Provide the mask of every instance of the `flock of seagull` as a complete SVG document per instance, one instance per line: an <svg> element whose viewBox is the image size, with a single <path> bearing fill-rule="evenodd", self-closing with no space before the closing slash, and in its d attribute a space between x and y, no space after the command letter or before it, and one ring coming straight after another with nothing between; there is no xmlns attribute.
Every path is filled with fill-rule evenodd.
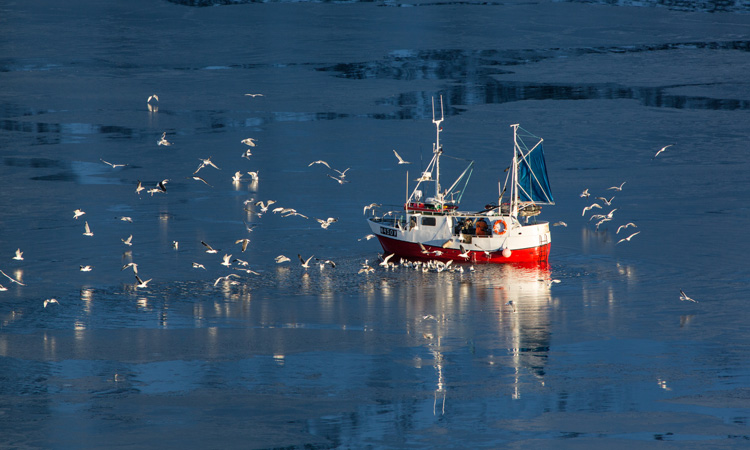
<svg viewBox="0 0 750 450"><path fill-rule="evenodd" d="M379 255L378 266L392 270L402 266L424 272L455 272L474 271L473 265L466 269L461 265L452 266L452 261L444 262L436 260L418 261L410 261L403 259L397 264L389 260L395 255ZM277 201L249 199L245 201L245 211L250 215L261 217ZM221 265L250 274L261 275L248 267L249 263L226 253L222 258ZM333 168L327 161L317 160L311 162L308 166L323 165L331 172L325 175L340 184L349 183L345 176L350 169L340 170ZM143 191L152 196L156 194L165 194L170 179L164 179L148 190L139 179L134 192L140 196ZM200 182L212 187L205 179L198 175L203 169L210 168L222 170L209 158L199 158L200 163L192 174L186 178ZM335 269L336 263L331 260L309 257L303 258L301 254L296 255L303 270L309 269L314 258L322 271L327 265ZM138 264L131 261L123 266L121 270L132 269L135 280L134 289L147 288L152 279L143 280L138 273ZM616 208L605 214L592 214L589 220L596 220L595 226L597 230L606 222L612 221ZM298 216L306 219L310 218L292 208L276 207L270 211L283 217ZM240 156L249 160L252 155L252 148L257 147L256 138L246 138L240 142L248 147ZM238 275L232 273L215 279L214 286L224 282L238 285ZM332 217L321 219L312 217L323 229L327 229L339 219ZM157 105L160 99L155 94L148 97L147 102L150 111L158 110ZM371 274L375 270L366 259L357 274ZM235 241L243 254L247 249L251 239L241 238ZM158 146L172 146L165 131L156 142ZM84 219L83 236L90 237L95 235L88 221ZM278 255L275 259L276 264L290 263L292 259L284 255ZM215 254L219 251L206 242L201 241L206 253ZM100 158L101 162L114 169L127 166L127 164L113 163ZM602 209L601 205L596 202L583 209L582 216L593 209ZM24 286L24 283L0 270L0 273L13 283ZM245 174L238 170L232 177L232 183L239 183ZM246 172L252 182L259 182L259 171ZM77 220L87 213L81 209L74 209L72 219ZM129 247L133 245L133 234L121 239L122 243ZM618 226L616 233L631 227L638 228L633 222ZM393 152L399 164L412 164L400 156L394 148ZM54 304L59 304L58 300L51 298L43 301L44 308ZM363 207L363 215L369 210L381 206L375 202ZM630 240L641 231L637 231L619 240L617 244ZM614 198L597 197L604 204L610 207ZM19 247L15 253L14 260L23 261L23 253ZM249 224L243 221L249 234L259 223ZM80 265L80 271L89 272L93 270L92 265ZM192 261L192 268L207 270L203 264ZM617 192L622 191L625 182L617 186L613 186L608 189ZM680 291L680 300L695 301ZM579 195L583 198L587 198L591 195L587 188ZM172 241L172 247L176 252L179 248L179 241ZM359 239L359 241L375 238L373 233ZM125 216L118 218L123 221L132 222L132 218ZM659 150L654 158L671 146L668 145ZM563 222L556 222L553 226L568 226ZM0 292L9 290L0 283ZM251 97L261 96L264 94L244 94ZM550 283L560 281L553 279ZM508 303L514 308L512 302Z"/></svg>

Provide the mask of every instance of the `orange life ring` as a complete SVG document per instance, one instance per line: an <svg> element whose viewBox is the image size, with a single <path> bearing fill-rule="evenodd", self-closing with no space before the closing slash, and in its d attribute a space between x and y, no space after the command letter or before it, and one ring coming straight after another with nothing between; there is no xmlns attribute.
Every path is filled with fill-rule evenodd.
<svg viewBox="0 0 750 450"><path fill-rule="evenodd" d="M507 230L507 225L505 221L501 219L496 221L493 224L493 231L495 235L500 235L504 234Z"/></svg>

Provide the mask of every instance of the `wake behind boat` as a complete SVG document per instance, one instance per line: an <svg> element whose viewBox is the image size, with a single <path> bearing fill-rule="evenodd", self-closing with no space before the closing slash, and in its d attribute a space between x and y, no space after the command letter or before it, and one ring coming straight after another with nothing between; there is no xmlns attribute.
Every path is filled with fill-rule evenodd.
<svg viewBox="0 0 750 450"><path fill-rule="evenodd" d="M426 170L422 173L402 209L385 212L374 211L368 221L373 233L377 236L385 252L410 260L433 260L481 263L547 263L551 244L549 222L535 220L541 211L541 205L553 205L541 138L530 133L516 124L512 125L514 147L511 167L506 172L505 183L499 193L498 203L486 205L481 212L460 212L458 207L474 167L474 161L470 161L468 166L448 188L442 189L440 175L440 159L443 154L440 138L444 117L441 97L441 117L436 120L433 100L433 122L436 127L436 141L433 145L433 156ZM432 184L434 189L432 196L423 198L423 191Z"/></svg>

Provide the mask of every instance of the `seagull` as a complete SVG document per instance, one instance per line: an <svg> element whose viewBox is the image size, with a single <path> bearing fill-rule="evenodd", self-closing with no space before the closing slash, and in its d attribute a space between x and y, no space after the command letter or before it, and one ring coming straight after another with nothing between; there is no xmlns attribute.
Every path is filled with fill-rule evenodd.
<svg viewBox="0 0 750 450"><path fill-rule="evenodd" d="M126 239L121 239L121 240L124 244L128 246L132 246L132 234Z"/></svg>
<svg viewBox="0 0 750 450"><path fill-rule="evenodd" d="M230 281L231 277L235 277L239 278L239 276L235 274L229 274L225 276L217 278L214 284L215 287L220 281Z"/></svg>
<svg viewBox="0 0 750 450"><path fill-rule="evenodd" d="M616 245L624 241L628 241L632 240L630 239L641 232L639 231L637 232L636 232L627 237L620 240L616 243Z"/></svg>
<svg viewBox="0 0 750 450"><path fill-rule="evenodd" d="M516 310L514 302L511 300L510 300L504 304L507 306L510 306L515 314Z"/></svg>
<svg viewBox="0 0 750 450"><path fill-rule="evenodd" d="M172 245L174 250L178 250L179 245L178 241L173 241Z"/></svg>
<svg viewBox="0 0 750 450"><path fill-rule="evenodd" d="M369 240L376 237L374 234L368 234L362 238L358 239L358 241L365 240Z"/></svg>
<svg viewBox="0 0 750 450"><path fill-rule="evenodd" d="M621 185L617 186L613 186L607 189L608 190L610 190L621 191L623 187L626 182L623 182Z"/></svg>
<svg viewBox="0 0 750 450"><path fill-rule="evenodd" d="M243 140L240 142L251 147L255 147L256 145L254 141L256 140L253 138L247 138Z"/></svg>
<svg viewBox="0 0 750 450"><path fill-rule="evenodd" d="M122 267L121 271L122 271L130 267L132 267L134 274L136 274L138 273L137 266L139 266L135 263L131 262Z"/></svg>
<svg viewBox="0 0 750 450"><path fill-rule="evenodd" d="M317 160L309 164L308 167L310 167L315 164L322 164L331 169L330 165L325 161L321 160Z"/></svg>
<svg viewBox="0 0 750 450"><path fill-rule="evenodd" d="M631 226L637 228L637 226L633 223L631 222L624 225L619 226L616 232L616 234L620 234L619 233L622 229L626 229Z"/></svg>
<svg viewBox="0 0 750 450"><path fill-rule="evenodd" d="M198 269L198 268L206 270L205 266L199 263L195 262L193 262L192 265L192 267Z"/></svg>
<svg viewBox="0 0 750 450"><path fill-rule="evenodd" d="M656 158L658 155L664 151L669 147L673 146L675 144L670 144L663 147L659 150L656 153L652 158L652 160Z"/></svg>
<svg viewBox="0 0 750 450"><path fill-rule="evenodd" d="M92 266L88 265L80 265L80 271L85 272L93 271L92 270Z"/></svg>
<svg viewBox="0 0 750 450"><path fill-rule="evenodd" d="M328 264L333 268L337 267L336 266L335 262L334 262L330 260L324 260L316 258L315 258L318 262L319 260L319 265L321 270L326 266L324 265Z"/></svg>
<svg viewBox="0 0 750 450"><path fill-rule="evenodd" d="M261 208L261 212L267 212L269 206L272 204L276 203L276 201L272 200L268 200L265 204L263 201L259 201L255 203L256 206L260 206Z"/></svg>
<svg viewBox="0 0 750 450"><path fill-rule="evenodd" d="M358 274L365 273L365 274L370 273L375 271L375 269L368 264L368 260L365 260L365 261L362 265L361 269L358 272Z"/></svg>
<svg viewBox="0 0 750 450"><path fill-rule="evenodd" d="M0 273L10 280L12 282L18 284L22 286L25 286L25 284L8 275L4 272L1 270L0 269Z"/></svg>
<svg viewBox="0 0 750 450"><path fill-rule="evenodd" d="M194 174L191 178L197 181L201 181L202 182L210 187L214 187L213 186L209 184L206 180L199 176L195 175Z"/></svg>
<svg viewBox="0 0 750 450"><path fill-rule="evenodd" d="M76 219L81 216L87 213L79 209L75 209L77 210L74 210L74 219Z"/></svg>
<svg viewBox="0 0 750 450"><path fill-rule="evenodd" d="M611 220L613 216L614 212L619 208L616 208L612 210L605 216L606 218Z"/></svg>
<svg viewBox="0 0 750 450"><path fill-rule="evenodd" d="M276 263L278 264L291 261L291 259L283 255L280 255L275 258Z"/></svg>
<svg viewBox="0 0 750 450"><path fill-rule="evenodd" d="M611 206L611 203L615 197L614 196L607 200L606 198L602 197L597 197L597 200L602 200L607 206Z"/></svg>
<svg viewBox="0 0 750 450"><path fill-rule="evenodd" d="M554 223L553 226L560 226L567 227L567 224L565 222L561 221Z"/></svg>
<svg viewBox="0 0 750 450"><path fill-rule="evenodd" d="M208 158L205 159L201 158L198 159L202 162L201 163L194 173L193 175L197 174L201 169L207 166L211 166L219 170L222 170L211 161L211 157Z"/></svg>
<svg viewBox="0 0 750 450"><path fill-rule="evenodd" d="M252 153L250 148L249 148L240 156L249 160L250 160L250 156L252 156Z"/></svg>
<svg viewBox="0 0 750 450"><path fill-rule="evenodd" d="M254 171L252 172L248 171L247 173L251 178L253 183L259 181L259 171Z"/></svg>
<svg viewBox="0 0 750 450"><path fill-rule="evenodd" d="M238 183L241 181L242 175L241 171L236 171L232 178L232 179L234 183Z"/></svg>
<svg viewBox="0 0 750 450"><path fill-rule="evenodd" d="M337 178L329 174L326 174L328 177L338 182L338 183L343 185L344 184L349 182L349 181L342 178Z"/></svg>
<svg viewBox="0 0 750 450"><path fill-rule="evenodd" d="M223 261L221 264L227 267L230 267L231 265L231 259L232 255L230 254L225 254L223 257Z"/></svg>
<svg viewBox="0 0 750 450"><path fill-rule="evenodd" d="M363 215L365 214L368 209L373 209L382 205L376 203L372 203L363 207Z"/></svg>
<svg viewBox="0 0 750 450"><path fill-rule="evenodd" d="M131 217L127 216L123 216L118 218L119 220L132 223L133 221L133 219Z"/></svg>
<svg viewBox="0 0 750 450"><path fill-rule="evenodd" d="M243 219L243 222L248 232L252 232L255 227L259 225L258 223L249 224L245 221Z"/></svg>
<svg viewBox="0 0 750 450"><path fill-rule="evenodd" d="M86 220L85 225L85 231L83 234L83 235L88 236L93 236L93 232L91 232L90 228Z"/></svg>
<svg viewBox="0 0 750 450"><path fill-rule="evenodd" d="M166 188L166 184L171 180L167 179L163 179L165 180L160 181L157 185L158 190L162 192L166 193L167 189Z"/></svg>
<svg viewBox="0 0 750 450"><path fill-rule="evenodd" d="M420 249L421 249L421 253L425 254L429 254L432 252L428 250L427 250L425 246L420 242L418 242Z"/></svg>
<svg viewBox="0 0 750 450"><path fill-rule="evenodd" d="M205 246L207 248L206 253L218 253L218 250L214 249L208 244L203 241L201 241L201 244Z"/></svg>
<svg viewBox="0 0 750 450"><path fill-rule="evenodd" d="M166 146L170 146L173 144L167 140L166 137L166 132L164 132L161 137L157 142L157 143L160 147L161 145Z"/></svg>
<svg viewBox="0 0 750 450"><path fill-rule="evenodd" d="M584 190L580 195L581 198L588 198L590 195L589 190L588 188Z"/></svg>
<svg viewBox="0 0 750 450"><path fill-rule="evenodd" d="M686 295L683 290L680 289L680 295L679 299L682 301L691 301L697 303L699 302L695 300Z"/></svg>
<svg viewBox="0 0 750 450"><path fill-rule="evenodd" d="M287 211L285 214L282 210L282 217L299 216L305 219L308 219L308 216L305 215L300 213L296 212L296 210L290 209L290 211Z"/></svg>
<svg viewBox="0 0 750 450"><path fill-rule="evenodd" d="M395 149L394 148L393 152L399 161L398 164L411 164L410 162L403 160L401 156L397 153Z"/></svg>
<svg viewBox="0 0 750 450"><path fill-rule="evenodd" d="M135 275L136 281L137 279L137 283L135 286L136 290L138 288L147 288L147 284L153 279L149 279L144 281L139 278L138 275Z"/></svg>
<svg viewBox="0 0 750 450"><path fill-rule="evenodd" d="M43 305L44 309L45 308L50 304L59 304L58 300L51 298L52 299L48 299L44 300Z"/></svg>
<svg viewBox="0 0 750 450"><path fill-rule="evenodd" d="M325 220L319 219L316 218L315 220L320 223L321 227L321 228L326 229L333 223L338 221L338 219L331 217L330 217Z"/></svg>
<svg viewBox="0 0 750 450"><path fill-rule="evenodd" d="M8 290L9 289L4 286L0 284L0 291L3 292Z"/></svg>
<svg viewBox="0 0 750 450"><path fill-rule="evenodd" d="M259 96L263 96L263 94L259 93L252 93L248 94L244 94L245 96L249 96L255 98L253 97Z"/></svg>
<svg viewBox="0 0 750 450"><path fill-rule="evenodd" d="M240 239L235 242L235 244L242 244L242 249L240 250L244 253L246 249L250 240L246 238L242 239Z"/></svg>
<svg viewBox="0 0 750 450"><path fill-rule="evenodd" d="M345 178L346 174L347 171L351 169L349 168L348 168L343 171L343 172L336 169L331 169L338 173L340 178L342 179Z"/></svg>
<svg viewBox="0 0 750 450"><path fill-rule="evenodd" d="M585 207L584 208L582 212L582 216L584 216L586 211L588 211L594 208L598 208L601 209L601 206L597 203L593 203L592 205Z"/></svg>
<svg viewBox="0 0 750 450"><path fill-rule="evenodd" d="M100 158L101 161L106 164L112 167L113 169L119 167L124 167L128 164L119 164L111 163Z"/></svg>
<svg viewBox="0 0 750 450"><path fill-rule="evenodd" d="M141 181L139 179L137 184L136 191L135 192L140 195L141 191L142 191L145 189L142 185Z"/></svg>
<svg viewBox="0 0 750 450"><path fill-rule="evenodd" d="M151 95L150 95L147 100L147 103L151 103L151 101L152 99L158 102L159 100L158 96L155 94Z"/></svg>
<svg viewBox="0 0 750 450"><path fill-rule="evenodd" d="M23 255L23 251L22 253L19 247L15 252L15 256L12 258L15 260L19 260L19 261L24 259L22 255Z"/></svg>
<svg viewBox="0 0 750 450"><path fill-rule="evenodd" d="M470 257L470 251L465 249L462 245L460 245L460 249L461 253L457 256L462 257L468 260Z"/></svg>
<svg viewBox="0 0 750 450"><path fill-rule="evenodd" d="M300 256L302 255L298 254L298 257L301 263L302 267L306 269L309 268L309 262L313 257L314 255L309 257L307 260L305 260Z"/></svg>
<svg viewBox="0 0 750 450"><path fill-rule="evenodd" d="M396 254L392 253L387 256L385 256L379 264L380 266L387 267L388 265L388 261Z"/></svg>

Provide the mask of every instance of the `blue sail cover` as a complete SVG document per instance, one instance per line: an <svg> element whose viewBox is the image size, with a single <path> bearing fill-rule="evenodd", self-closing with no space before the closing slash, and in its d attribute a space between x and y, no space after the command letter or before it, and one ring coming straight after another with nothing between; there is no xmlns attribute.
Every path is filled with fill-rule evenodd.
<svg viewBox="0 0 750 450"><path fill-rule="evenodd" d="M519 154L518 183L520 187L519 194L520 201L533 201L537 203L544 203L553 204L554 200L552 196L548 178L544 154L542 141L530 151L524 148Z"/></svg>

